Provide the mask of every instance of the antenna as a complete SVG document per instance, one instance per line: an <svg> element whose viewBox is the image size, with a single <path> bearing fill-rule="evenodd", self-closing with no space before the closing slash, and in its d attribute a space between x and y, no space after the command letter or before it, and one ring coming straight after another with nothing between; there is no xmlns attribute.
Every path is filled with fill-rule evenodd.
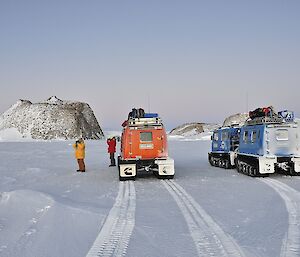
<svg viewBox="0 0 300 257"><path fill-rule="evenodd" d="M247 114L249 109L248 106L248 92L246 92L246 112Z"/></svg>

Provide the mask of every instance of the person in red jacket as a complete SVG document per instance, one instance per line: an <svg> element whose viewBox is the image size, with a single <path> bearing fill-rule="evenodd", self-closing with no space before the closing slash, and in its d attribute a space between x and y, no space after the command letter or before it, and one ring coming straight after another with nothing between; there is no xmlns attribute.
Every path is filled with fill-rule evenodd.
<svg viewBox="0 0 300 257"><path fill-rule="evenodd" d="M114 166L116 166L115 161L116 144L116 138L114 137L110 138L107 139L108 148L108 152L110 155L111 165L110 163L109 167Z"/></svg>

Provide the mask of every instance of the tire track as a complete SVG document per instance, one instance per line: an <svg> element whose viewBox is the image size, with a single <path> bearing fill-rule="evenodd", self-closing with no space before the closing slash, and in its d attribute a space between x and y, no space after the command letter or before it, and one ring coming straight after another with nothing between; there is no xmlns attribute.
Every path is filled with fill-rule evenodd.
<svg viewBox="0 0 300 257"><path fill-rule="evenodd" d="M285 238L283 241L281 253L281 257L300 257L300 192L292 188L285 184L274 179L268 178L258 178L263 182L274 189L281 197L284 201L288 214L288 223L289 227Z"/></svg>
<svg viewBox="0 0 300 257"><path fill-rule="evenodd" d="M186 221L197 250L198 256L205 257L209 256L228 257L244 257L245 255L237 244L232 237L224 232L219 225L214 222L214 221L196 201L179 185L173 181L169 180L163 180L162 183L173 197L181 211Z"/></svg>
<svg viewBox="0 0 300 257"><path fill-rule="evenodd" d="M118 257L125 256L128 245L135 223L135 219L136 197L134 183L131 181L119 182L119 190L117 198L115 203L108 215L105 222L102 227L100 232L91 248L85 257L94 257L98 256L105 257L111 256Z"/></svg>

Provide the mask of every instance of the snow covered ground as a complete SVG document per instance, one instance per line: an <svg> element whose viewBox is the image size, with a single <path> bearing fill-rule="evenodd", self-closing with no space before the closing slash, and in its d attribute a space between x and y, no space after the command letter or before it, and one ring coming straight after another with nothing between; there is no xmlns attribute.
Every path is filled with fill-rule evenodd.
<svg viewBox="0 0 300 257"><path fill-rule="evenodd" d="M184 257L198 256L235 257L289 257L300 256L300 181L298 177L280 176L272 176L268 178L252 178L239 174L234 170L225 170L209 166L207 159L210 141L182 141L170 140L169 145L170 156L174 158L176 172L174 180L159 180L151 174L143 173L134 181L119 182L117 168L108 166L109 160L106 148L106 141L86 141L86 173L76 173L77 166L70 141L50 142L0 142L0 256L22 257L51 257L56 256L73 257L90 256L169 257L173 256Z"/></svg>
<svg viewBox="0 0 300 257"><path fill-rule="evenodd" d="M204 131L206 132L198 133L193 134L193 133L185 135L168 135L168 139L171 141L175 140L176 141L193 141L204 140L206 141L211 139L211 135L214 133L210 131Z"/></svg>

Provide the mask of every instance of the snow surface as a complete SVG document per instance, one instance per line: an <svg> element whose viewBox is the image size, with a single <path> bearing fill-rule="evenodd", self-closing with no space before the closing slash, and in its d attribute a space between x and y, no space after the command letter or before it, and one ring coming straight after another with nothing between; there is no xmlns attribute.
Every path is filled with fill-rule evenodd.
<svg viewBox="0 0 300 257"><path fill-rule="evenodd" d="M179 141L194 141L203 140L208 141L206 140L211 140L211 135L214 133L211 131L205 131L207 132L197 133L188 133L184 135L168 135L168 139L174 141L172 140Z"/></svg>
<svg viewBox="0 0 300 257"><path fill-rule="evenodd" d="M29 140L31 139L30 136L29 136L25 138L23 136L18 130L19 129L13 128L8 128L6 129L0 130L0 141L18 141Z"/></svg>
<svg viewBox="0 0 300 257"><path fill-rule="evenodd" d="M300 182L298 177L280 176L272 176L268 179L252 178L239 174L234 170L226 170L209 166L207 159L210 142L203 140L191 141L169 140L169 155L175 159L175 178L171 180L159 180L150 173L142 172L135 181L119 182L117 168L108 166L109 162L106 141L86 141L86 173L76 173L77 165L75 160L71 141L35 142L0 142L0 256L8 257L57 256L73 257L86 256L118 256L141 257L157 256L172 257L210 256L283 257L300 256Z"/></svg>

